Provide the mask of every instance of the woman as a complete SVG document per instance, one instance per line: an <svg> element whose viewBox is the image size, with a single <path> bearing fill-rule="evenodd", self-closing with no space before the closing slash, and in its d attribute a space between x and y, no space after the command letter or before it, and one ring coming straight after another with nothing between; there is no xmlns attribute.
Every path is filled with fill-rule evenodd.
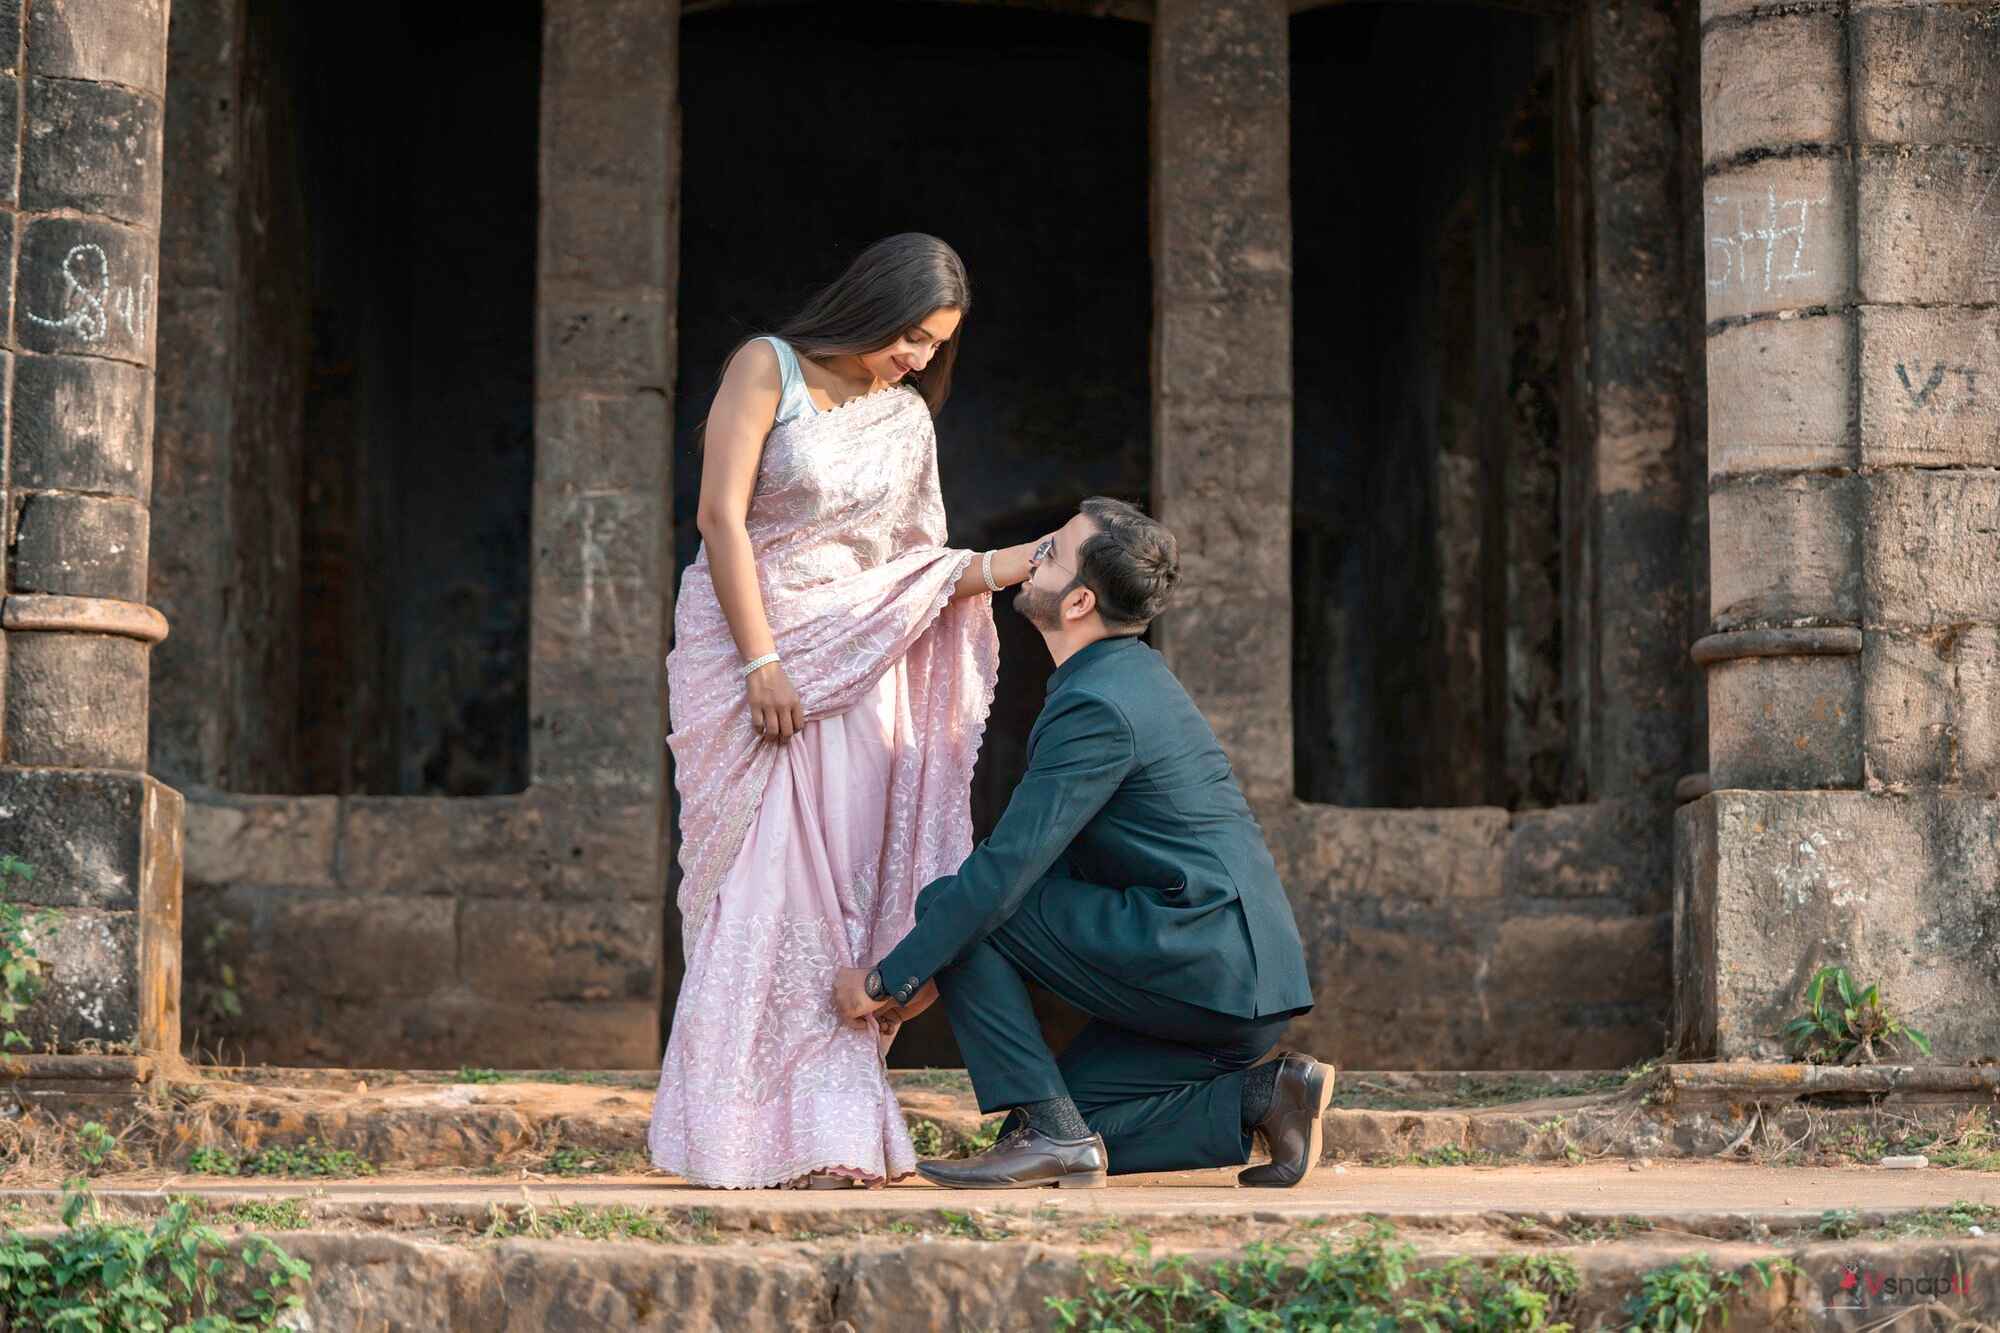
<svg viewBox="0 0 2000 1333"><path fill-rule="evenodd" d="M1033 543L985 554L947 548L932 419L945 402L971 292L960 257L936 237L907 233L878 242L774 335L745 342L730 358L706 425L698 521L704 547L681 581L668 671L684 875L680 896L687 962L648 1136L654 1164L701 1186L874 1184L910 1173L916 1160L883 1060L897 1024L844 1026L828 1000L836 966L871 966L910 929L916 892L970 852L969 785L995 683L998 650L990 594L1027 578Z"/></svg>

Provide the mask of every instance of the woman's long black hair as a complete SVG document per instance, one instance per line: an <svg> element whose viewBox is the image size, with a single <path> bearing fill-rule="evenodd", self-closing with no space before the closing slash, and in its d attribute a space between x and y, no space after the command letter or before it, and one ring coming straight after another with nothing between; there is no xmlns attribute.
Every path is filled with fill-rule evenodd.
<svg viewBox="0 0 2000 1333"><path fill-rule="evenodd" d="M927 234L910 232L890 236L868 246L833 283L824 288L771 333L803 355L822 357L870 353L885 347L940 308L960 310L962 318L957 331L933 356L928 366L904 380L918 389L934 417L941 412L949 394L955 360L971 305L970 283L962 260L947 242Z"/></svg>

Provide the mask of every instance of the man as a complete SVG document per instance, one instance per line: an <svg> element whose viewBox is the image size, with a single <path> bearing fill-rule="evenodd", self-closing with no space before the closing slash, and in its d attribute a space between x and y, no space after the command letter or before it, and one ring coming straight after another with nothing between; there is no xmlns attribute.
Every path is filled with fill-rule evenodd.
<svg viewBox="0 0 2000 1333"><path fill-rule="evenodd" d="M1212 731L1158 654L1136 638L1162 609L1178 576L1177 542L1165 527L1124 502L1095 498L1038 549L1014 605L1042 634L1057 666L1029 742L1029 768L996 828L955 873L924 887L913 931L872 970L842 969L835 976L835 1008L852 1021L912 1015L941 994L983 1112L1012 1109L1008 1130L990 1150L963 1162L925 1162L918 1169L936 1184L967 1188L1102 1185L1107 1174L1243 1164L1260 1133L1272 1159L1237 1176L1244 1185L1292 1186L1304 1180L1319 1156L1321 1115L1332 1093L1333 1069L1301 1054L1258 1065L1289 1019L1312 1006L1298 931L1270 854ZM1085 1012L1092 1020L1057 1061L1043 1041L1025 984L1032 979Z"/></svg>

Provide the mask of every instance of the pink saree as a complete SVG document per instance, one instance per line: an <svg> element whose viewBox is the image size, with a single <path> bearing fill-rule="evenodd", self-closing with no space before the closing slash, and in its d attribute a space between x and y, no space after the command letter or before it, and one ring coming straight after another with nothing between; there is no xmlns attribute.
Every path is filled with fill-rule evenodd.
<svg viewBox="0 0 2000 1333"><path fill-rule="evenodd" d="M948 549L930 412L914 390L890 389L776 426L766 443L747 521L770 624L809 721L788 745L762 742L751 728L735 644L718 604L704 551L682 578L668 669L675 779L681 803L681 907L686 964L648 1138L654 1164L699 1185L745 1188L785 1184L817 1171L877 1181L909 1174L916 1158L873 1035L841 1024L829 1004L834 968L872 965L910 929L917 890L956 867L971 850L970 783L996 680L998 649L989 596L951 597L973 553Z"/></svg>

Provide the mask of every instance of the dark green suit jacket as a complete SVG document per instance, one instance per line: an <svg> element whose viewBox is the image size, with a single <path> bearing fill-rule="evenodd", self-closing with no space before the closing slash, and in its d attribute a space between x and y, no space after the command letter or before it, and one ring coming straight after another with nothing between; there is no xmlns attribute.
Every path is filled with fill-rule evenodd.
<svg viewBox="0 0 2000 1333"><path fill-rule="evenodd" d="M1029 768L992 833L954 874L934 881L920 893L916 927L879 965L885 988L903 1000L1000 926L1039 888L1034 908L1081 961L1143 990L1242 1018L1276 1017L1309 1009L1312 1000L1299 933L1269 850L1212 730L1158 653L1134 638L1112 638L1089 645L1068 659L1049 680L1047 701L1029 737Z"/></svg>

